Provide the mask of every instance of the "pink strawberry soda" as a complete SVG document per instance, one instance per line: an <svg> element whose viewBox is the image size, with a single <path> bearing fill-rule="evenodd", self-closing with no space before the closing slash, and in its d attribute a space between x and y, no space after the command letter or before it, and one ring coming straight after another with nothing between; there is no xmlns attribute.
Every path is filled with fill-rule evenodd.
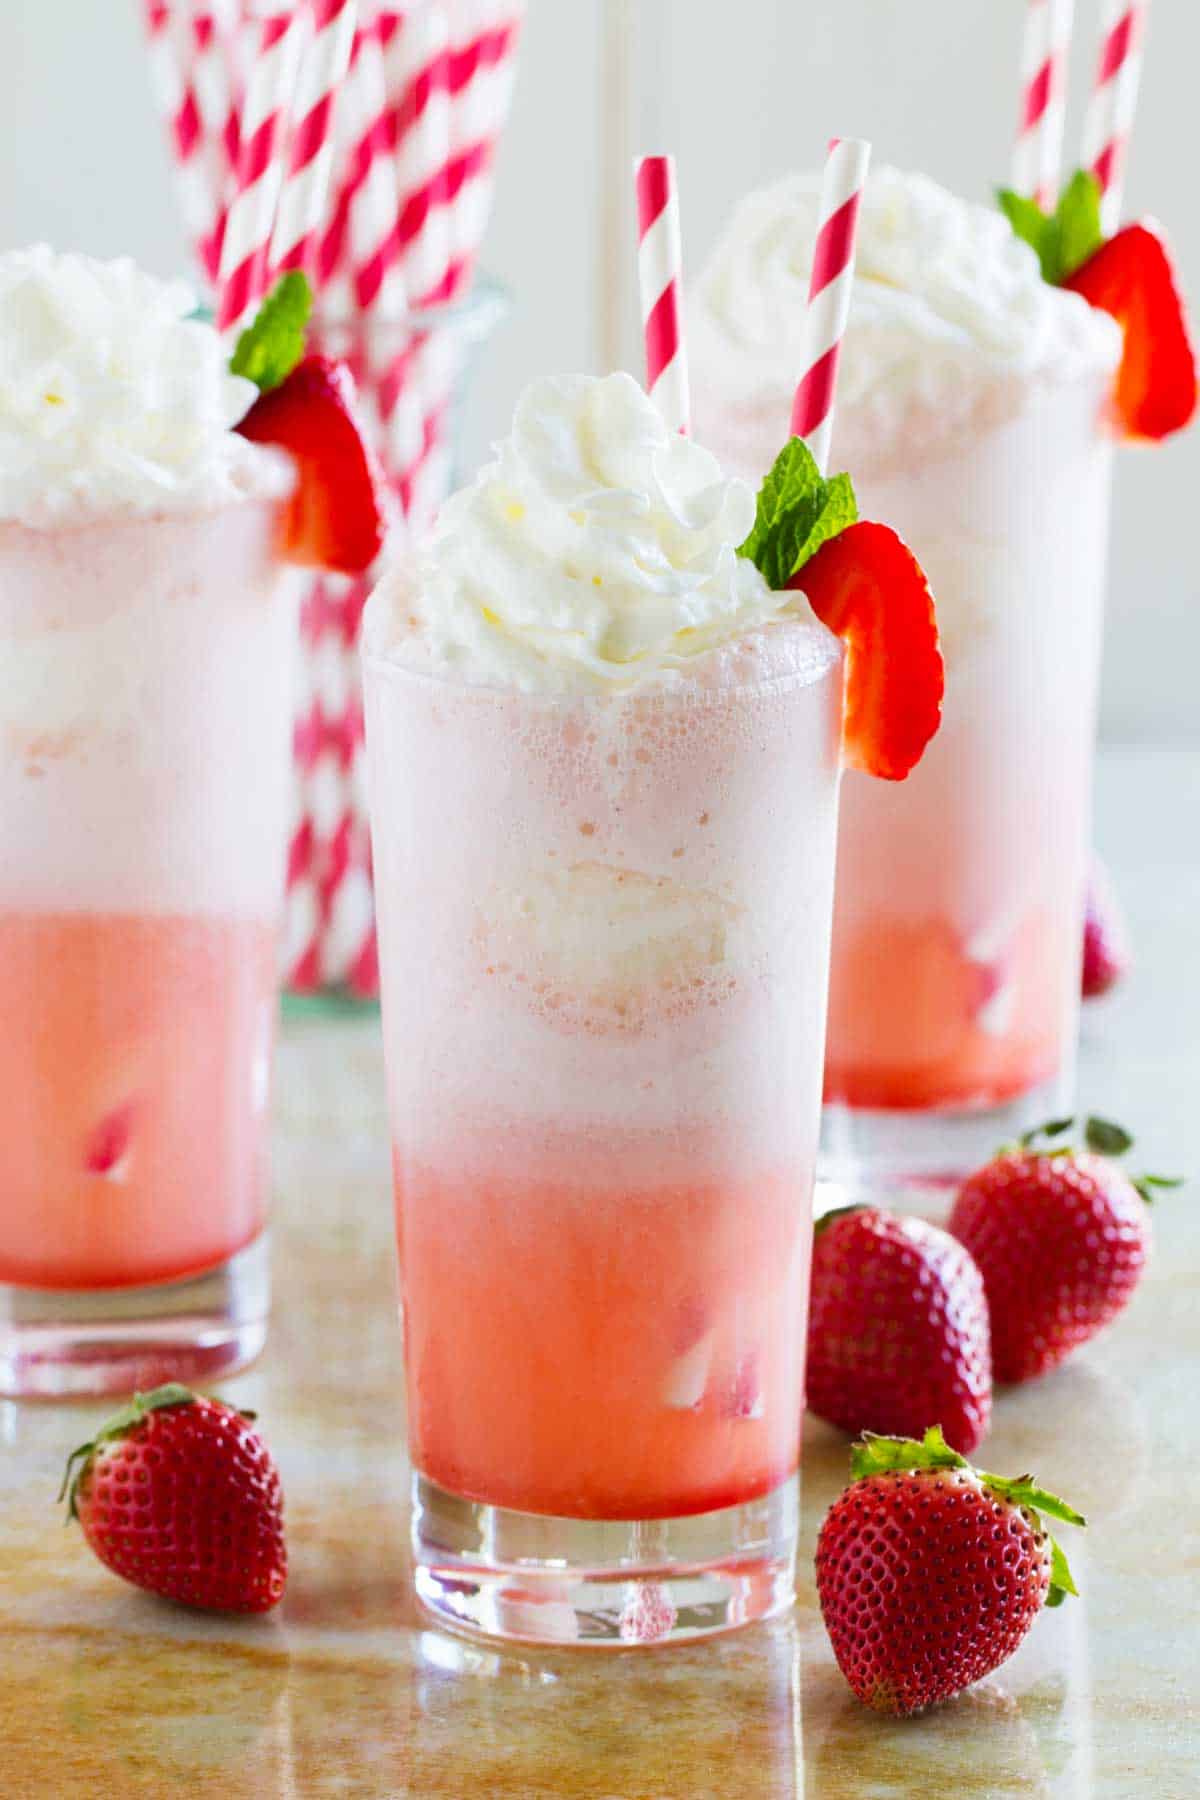
<svg viewBox="0 0 1200 1800"><path fill-rule="evenodd" d="M671 435L636 383L622 376L538 382L519 402L512 436L471 487L448 502L429 550L384 581L367 609L367 722L411 1457L416 1473L418 1590L428 1605L478 1629L558 1638L607 1632L612 1642L732 1624L790 1598L794 1524L764 1547L742 1515L757 1502L781 1506L797 1464L841 728L841 651L833 635L734 553L753 523L753 496L699 447ZM717 1524L684 1575L670 1533L697 1515ZM510 1531L529 1531L518 1591L504 1571ZM625 1595L627 1570L654 1556L654 1583ZM449 1541L466 1517L494 1522L451 1555ZM687 1583L712 1580L708 1598L691 1624ZM583 1521L598 1527L586 1553L571 1532ZM639 1522L634 1550L621 1532L610 1521Z"/></svg>
<svg viewBox="0 0 1200 1800"><path fill-rule="evenodd" d="M1043 280L1037 259L994 207L968 204L920 174L873 168L860 206L854 295L840 362L831 467L850 470L862 515L888 521L919 557L935 598L947 678L941 728L919 766L895 785L848 772L841 797L825 1086L829 1174L852 1184L966 1170L1000 1137L1069 1104L1078 1020L1080 947L1113 446L1104 423L1121 339L1111 319ZM736 471L755 479L769 467L785 424L803 337L808 274L817 224L817 180L798 173L741 201L696 285L690 311L697 430Z"/></svg>
<svg viewBox="0 0 1200 1800"><path fill-rule="evenodd" d="M265 1131L275 1004L274 954L282 867L289 614L280 601L273 504L251 501L201 516L99 522L53 531L0 523L0 630L5 635L6 698L0 723L0 803L12 852L0 873L0 1004L6 1024L0 1059L0 1281L34 1289L86 1290L175 1281L223 1263L262 1234L266 1204Z"/></svg>
<svg viewBox="0 0 1200 1800"><path fill-rule="evenodd" d="M105 263L41 246L0 255L0 806L5 849L0 880L0 1393L80 1396L211 1376L246 1361L264 1342L268 1290L265 1248L267 1105L275 1003L274 944L282 892L293 605L281 538L285 505L296 478L291 460L234 432L258 389L229 370L228 351L184 287L147 276L126 259Z"/></svg>

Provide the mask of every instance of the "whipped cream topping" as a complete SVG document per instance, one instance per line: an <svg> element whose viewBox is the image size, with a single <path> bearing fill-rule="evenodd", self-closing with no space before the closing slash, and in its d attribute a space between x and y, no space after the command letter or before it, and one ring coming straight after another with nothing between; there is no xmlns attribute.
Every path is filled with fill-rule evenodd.
<svg viewBox="0 0 1200 1800"><path fill-rule="evenodd" d="M784 616L803 617L823 636L801 595L772 593L756 566L735 554L754 524L755 498L746 483L724 477L714 457L694 442L669 431L654 405L629 374L573 376L540 380L528 388L517 404L512 432L472 483L443 505L433 536L414 560L387 575L368 608L368 641L429 672L482 684L555 694L617 691L691 670L702 656Z"/></svg>
<svg viewBox="0 0 1200 1800"><path fill-rule="evenodd" d="M1121 349L1119 327L1076 294L1046 284L1033 250L1017 238L997 208L963 201L928 178L884 166L871 172L860 208L852 307L839 368L833 464L857 472L944 446L959 433L1016 413L1032 383L1060 383L1114 367ZM689 334L697 430L719 444L727 466L760 473L786 436L792 398L802 365L805 309L819 204L820 176L797 173L744 198L689 297Z"/></svg>
<svg viewBox="0 0 1200 1800"><path fill-rule="evenodd" d="M286 492L293 477L287 459L232 432L257 394L253 383L228 373L226 349L213 327L189 318L196 301L186 285L151 278L127 259L105 262L40 246L0 256L0 517L35 526L69 523L75 517L207 508L250 495Z"/></svg>

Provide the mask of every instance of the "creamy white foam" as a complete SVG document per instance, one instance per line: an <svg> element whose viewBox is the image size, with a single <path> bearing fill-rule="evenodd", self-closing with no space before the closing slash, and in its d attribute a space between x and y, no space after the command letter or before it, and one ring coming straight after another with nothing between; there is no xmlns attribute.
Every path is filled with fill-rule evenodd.
<svg viewBox="0 0 1200 1800"><path fill-rule="evenodd" d="M226 348L213 328L188 317L196 303L186 285L155 280L126 259L103 262L38 246L0 256L0 518L45 527L84 517L146 514L213 507L250 495L285 492L292 478L287 460L242 438L232 430L257 394L253 384L228 372Z"/></svg>
<svg viewBox="0 0 1200 1800"><path fill-rule="evenodd" d="M696 443L668 431L655 407L630 375L572 376L537 381L518 401L512 432L471 485L446 502L427 548L386 576L369 606L370 645L433 673L479 684L552 694L621 692L651 681L671 683L687 676L727 683L781 672L774 650L763 667L754 652L777 623L806 621L810 630L790 633L785 660L823 672L838 653L833 637L815 622L801 595L773 593L753 563L735 554L754 522L754 494L744 482L724 477L715 459Z"/></svg>
<svg viewBox="0 0 1200 1800"><path fill-rule="evenodd" d="M1115 365L1121 342L1117 325L1076 295L1045 283L1033 250L1017 239L996 207L968 203L926 177L882 166L869 177L860 212L852 310L840 361L834 454L835 466L872 470L943 447L961 433L1015 414L1034 384L1059 384ZM689 332L697 431L721 446L728 466L758 474L787 434L790 405L803 358L803 325L819 202L819 176L798 173L743 199L689 298Z"/></svg>

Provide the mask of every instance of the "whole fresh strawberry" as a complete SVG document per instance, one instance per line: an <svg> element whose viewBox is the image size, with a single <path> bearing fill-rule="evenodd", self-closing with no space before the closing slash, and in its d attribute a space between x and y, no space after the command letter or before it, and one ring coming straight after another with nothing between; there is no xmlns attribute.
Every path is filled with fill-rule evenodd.
<svg viewBox="0 0 1200 1800"><path fill-rule="evenodd" d="M278 1603L284 1591L287 1568L280 1479L268 1449L250 1423L253 1416L170 1383L135 1399L69 1457L61 1494L99 1560L127 1581L152 1592L195 1607L226 1612L265 1612Z"/></svg>
<svg viewBox="0 0 1200 1800"><path fill-rule="evenodd" d="M851 1452L852 1483L827 1512L817 1541L816 1576L822 1614L837 1661L856 1696L878 1711L907 1715L954 1696L998 1667L1017 1649L1041 1608L1077 1592L1061 1547L1043 1530L1041 1514L1077 1525L1086 1523L1078 1513L1025 1476L1007 1480L975 1469L947 1445L938 1427L931 1427L920 1441L867 1435Z"/></svg>
<svg viewBox="0 0 1200 1800"><path fill-rule="evenodd" d="M1110 991L1127 973L1131 960L1127 927L1116 895L1106 871L1098 859L1093 859L1087 889L1083 946L1081 990L1084 999L1096 998Z"/></svg>
<svg viewBox="0 0 1200 1800"><path fill-rule="evenodd" d="M814 1242L807 1357L807 1405L813 1413L854 1435L866 1430L897 1436L918 1436L936 1420L955 1449L969 1455L983 1439L990 1423L992 1391L989 1321L982 1277L968 1251L947 1232L917 1218L903 1218L875 1208L847 1208L818 1220Z"/></svg>
<svg viewBox="0 0 1200 1800"><path fill-rule="evenodd" d="M1015 1148L1002 1153L966 1180L952 1208L948 1227L979 1264L990 1307L994 1377L1002 1383L1016 1383L1049 1371L1113 1320L1130 1301L1144 1270L1151 1242L1146 1207L1158 1189L1180 1185L1174 1178L1148 1175L1133 1181L1114 1160L1133 1145L1128 1133L1107 1121L1090 1117L1085 1124L1083 1149L1057 1142L1073 1127L1073 1119L1059 1120L1026 1134Z"/></svg>

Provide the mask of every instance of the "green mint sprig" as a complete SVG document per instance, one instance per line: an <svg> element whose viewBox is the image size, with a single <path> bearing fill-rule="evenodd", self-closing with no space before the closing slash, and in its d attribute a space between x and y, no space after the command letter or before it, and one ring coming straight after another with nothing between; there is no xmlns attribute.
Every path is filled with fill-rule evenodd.
<svg viewBox="0 0 1200 1800"><path fill-rule="evenodd" d="M314 300L308 280L301 271L291 271L281 276L253 320L240 335L229 364L231 373L251 379L262 392L280 386L304 355L306 329Z"/></svg>
<svg viewBox="0 0 1200 1800"><path fill-rule="evenodd" d="M823 477L809 448L802 439L793 436L780 453L758 491L755 524L737 553L755 563L773 591L781 591L819 548L858 520L858 510L849 474Z"/></svg>
<svg viewBox="0 0 1200 1800"><path fill-rule="evenodd" d="M1017 237L1031 246L1037 254L1044 279L1051 285L1061 285L1100 248L1105 239L1101 219L1101 188L1098 179L1089 171L1078 169L1064 189L1052 214L1047 214L1035 200L1003 187L997 191L997 200Z"/></svg>

